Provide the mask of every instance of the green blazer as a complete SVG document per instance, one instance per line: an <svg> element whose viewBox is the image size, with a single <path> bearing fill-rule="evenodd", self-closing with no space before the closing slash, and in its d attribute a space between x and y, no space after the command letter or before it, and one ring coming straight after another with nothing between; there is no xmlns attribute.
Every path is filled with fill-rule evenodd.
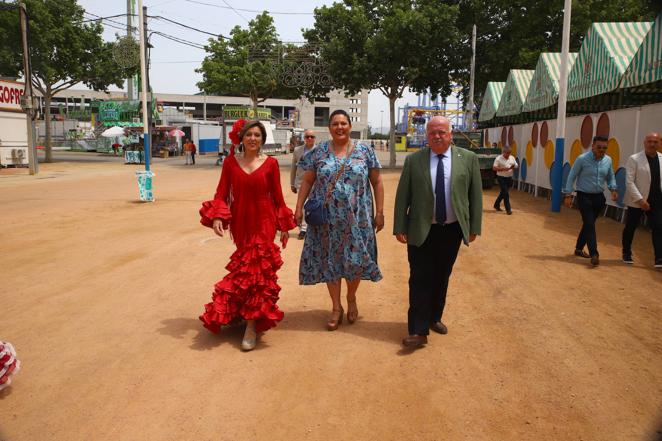
<svg viewBox="0 0 662 441"><path fill-rule="evenodd" d="M434 194L432 188L430 169L430 148L426 147L410 155L406 158L397 189L394 214L394 234L407 234L409 245L421 246L427 238L432 224L434 205ZM450 149L452 157L451 167L451 198L452 206L462 230L464 244L468 245L470 234L480 235L481 231L482 209L482 184L478 156L471 151L451 145Z"/></svg>

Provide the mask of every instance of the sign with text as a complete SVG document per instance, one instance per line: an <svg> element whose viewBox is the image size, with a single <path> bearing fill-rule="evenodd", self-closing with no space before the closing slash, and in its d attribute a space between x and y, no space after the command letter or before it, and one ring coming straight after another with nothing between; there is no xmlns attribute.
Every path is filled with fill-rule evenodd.
<svg viewBox="0 0 662 441"><path fill-rule="evenodd" d="M25 83L5 80L0 80L0 111L7 111L22 112L21 103L21 97L24 95Z"/></svg>

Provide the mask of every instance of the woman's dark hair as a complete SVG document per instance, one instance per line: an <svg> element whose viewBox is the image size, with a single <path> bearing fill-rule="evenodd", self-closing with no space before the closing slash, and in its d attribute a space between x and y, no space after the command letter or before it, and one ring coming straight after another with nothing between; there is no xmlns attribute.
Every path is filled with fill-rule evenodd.
<svg viewBox="0 0 662 441"><path fill-rule="evenodd" d="M348 114L345 110L341 109L337 109L330 114L328 126L331 127L331 122L336 115L341 115L345 116L346 119L350 126L351 126L351 120Z"/></svg>
<svg viewBox="0 0 662 441"><path fill-rule="evenodd" d="M240 133L240 138L243 142L243 138L248 130L254 127L258 127L262 135L262 145L266 142L267 137L267 133L265 128L263 124L258 120L248 120L244 125Z"/></svg>

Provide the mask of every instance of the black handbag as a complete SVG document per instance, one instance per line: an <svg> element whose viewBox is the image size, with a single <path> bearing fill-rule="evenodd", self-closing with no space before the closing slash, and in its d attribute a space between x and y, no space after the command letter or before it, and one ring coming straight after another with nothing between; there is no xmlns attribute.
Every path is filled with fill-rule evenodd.
<svg viewBox="0 0 662 441"><path fill-rule="evenodd" d="M309 198L303 205L305 220L308 225L317 226L325 225L329 223L328 214L328 209L326 205L336 183L341 174L343 173L353 148L353 146L346 154L345 160L342 166L329 186L323 200L318 198Z"/></svg>

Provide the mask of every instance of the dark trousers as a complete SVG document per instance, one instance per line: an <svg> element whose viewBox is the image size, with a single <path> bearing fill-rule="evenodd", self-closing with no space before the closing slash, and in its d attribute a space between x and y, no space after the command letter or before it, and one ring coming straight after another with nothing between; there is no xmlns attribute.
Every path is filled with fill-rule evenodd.
<svg viewBox="0 0 662 441"><path fill-rule="evenodd" d="M500 187L500 192L494 204L495 207L499 207L502 200L503 200L505 207L506 211L511 211L511 207L509 197L509 189L512 185L512 177L507 177L497 176L497 181Z"/></svg>
<svg viewBox="0 0 662 441"><path fill-rule="evenodd" d="M622 235L622 247L624 256L632 254L631 247L635 231L640 222L642 214L646 213L648 224L651 229L655 260L662 259L662 203L657 206L652 206L650 211L646 212L639 208L628 207L627 211L626 222Z"/></svg>
<svg viewBox="0 0 662 441"><path fill-rule="evenodd" d="M580 231L575 248L581 251L587 244L590 256L598 256L597 242L595 226L595 222L600 215L605 206L606 200L603 193L586 193L578 191L576 202L582 217L583 225Z"/></svg>
<svg viewBox="0 0 662 441"><path fill-rule="evenodd" d="M195 159L196 153L191 152L193 153L191 153L192 164L195 165Z"/></svg>
<svg viewBox="0 0 662 441"><path fill-rule="evenodd" d="M446 225L433 224L425 242L419 247L408 245L408 259L410 268L409 291L408 329L410 335L428 335L431 323L440 321L444 310L449 279L462 239L462 232L458 222Z"/></svg>

